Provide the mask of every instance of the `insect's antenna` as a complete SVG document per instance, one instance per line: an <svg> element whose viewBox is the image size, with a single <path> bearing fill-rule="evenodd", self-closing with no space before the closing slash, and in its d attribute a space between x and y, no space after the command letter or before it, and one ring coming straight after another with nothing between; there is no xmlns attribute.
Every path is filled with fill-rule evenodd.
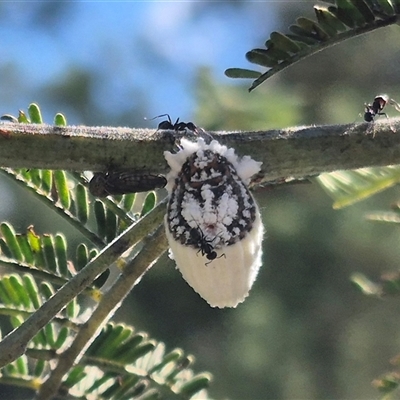
<svg viewBox="0 0 400 400"><path fill-rule="evenodd" d="M391 99L388 102L398 111L400 112L400 106L395 100Z"/></svg>
<svg viewBox="0 0 400 400"><path fill-rule="evenodd" d="M198 231L199 231L204 235L203 229L201 227L198 220L197 220L192 216L194 215L191 215L192 219L190 221L186 221L189 227L193 229L190 224L190 222L195 222L196 226L194 229L198 229Z"/></svg>
<svg viewBox="0 0 400 400"><path fill-rule="evenodd" d="M156 116L152 118L150 118L144 117L145 120L153 120L158 118L165 117L165 116L168 117L169 122L173 123L172 122L169 114L162 114L157 116Z"/></svg>

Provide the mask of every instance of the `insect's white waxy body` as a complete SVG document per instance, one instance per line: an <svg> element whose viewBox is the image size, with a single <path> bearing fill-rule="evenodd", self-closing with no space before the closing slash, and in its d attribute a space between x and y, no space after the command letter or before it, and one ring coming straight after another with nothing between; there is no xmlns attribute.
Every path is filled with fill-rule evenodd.
<svg viewBox="0 0 400 400"><path fill-rule="evenodd" d="M260 268L262 251L261 246L264 232L259 210L247 187L251 177L260 170L260 164L247 156L239 159L232 148L228 148L213 140L209 145L200 137L195 143L182 138L180 152L173 154L167 151L164 153L171 170L167 176L167 189L170 195L167 214L165 218L166 233L171 250L170 255L175 261L184 278L192 287L199 294L213 307L235 307L246 298Z"/></svg>

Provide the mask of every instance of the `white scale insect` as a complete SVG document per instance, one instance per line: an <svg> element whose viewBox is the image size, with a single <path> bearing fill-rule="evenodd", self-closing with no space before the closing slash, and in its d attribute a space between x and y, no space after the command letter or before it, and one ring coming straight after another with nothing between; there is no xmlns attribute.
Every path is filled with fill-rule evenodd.
<svg viewBox="0 0 400 400"><path fill-rule="evenodd" d="M166 233L170 248L170 257L174 259L184 278L194 290L213 307L235 307L247 297L262 263L262 242L264 231L258 207L247 186L251 177L260 170L261 162L256 162L248 156L239 159L234 150L225 146L214 140L208 145L201 137L195 143L183 138L181 142L181 149L175 154L165 150L164 155L171 169L167 176L167 188L170 197L165 221Z"/></svg>

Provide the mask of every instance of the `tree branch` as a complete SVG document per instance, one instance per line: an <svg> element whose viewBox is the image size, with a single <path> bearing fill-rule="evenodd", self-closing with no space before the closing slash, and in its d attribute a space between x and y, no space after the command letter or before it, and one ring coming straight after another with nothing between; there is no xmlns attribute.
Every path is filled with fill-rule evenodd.
<svg viewBox="0 0 400 400"><path fill-rule="evenodd" d="M261 173L257 176L257 183L289 177L299 178L334 170L400 164L400 135L393 134L400 130L400 119L388 119L372 123L296 127L279 130L252 132L209 132L213 137L220 142L236 149L238 155L251 155L255 160L263 162ZM59 169L81 171L85 170L100 171L115 167L158 173L165 173L168 168L163 156L163 150L173 150L176 140L183 136L181 132L123 128L73 126L63 127L35 124L2 123L0 127L0 165L4 167Z"/></svg>

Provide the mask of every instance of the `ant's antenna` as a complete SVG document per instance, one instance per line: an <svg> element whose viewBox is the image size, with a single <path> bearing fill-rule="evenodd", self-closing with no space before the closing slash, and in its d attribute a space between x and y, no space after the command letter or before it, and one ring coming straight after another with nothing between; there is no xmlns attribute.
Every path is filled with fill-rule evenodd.
<svg viewBox="0 0 400 400"><path fill-rule="evenodd" d="M400 112L400 106L395 100L391 99L388 100L389 104L391 104L396 110Z"/></svg>
<svg viewBox="0 0 400 400"><path fill-rule="evenodd" d="M173 123L172 122L169 114L162 114L157 116L156 116L152 118L150 118L144 117L144 120L153 120L158 118L165 117L165 116L168 117L169 122Z"/></svg>

